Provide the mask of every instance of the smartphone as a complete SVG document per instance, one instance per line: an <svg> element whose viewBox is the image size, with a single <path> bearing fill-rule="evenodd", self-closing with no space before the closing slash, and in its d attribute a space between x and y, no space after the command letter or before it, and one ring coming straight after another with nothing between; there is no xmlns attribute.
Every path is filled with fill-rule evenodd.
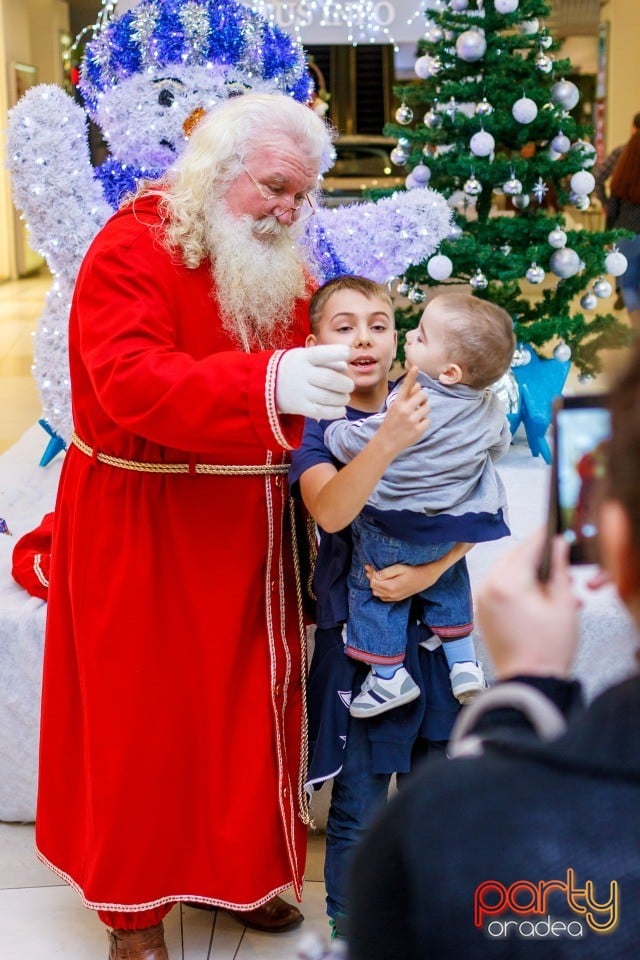
<svg viewBox="0 0 640 960"><path fill-rule="evenodd" d="M554 536L560 533L569 545L569 561L574 564L599 563L597 517L606 479L606 446L610 436L610 417L607 394L590 394L556 398L553 405L552 424L552 455L547 535L538 574L541 580L548 579L550 569L551 543Z"/></svg>

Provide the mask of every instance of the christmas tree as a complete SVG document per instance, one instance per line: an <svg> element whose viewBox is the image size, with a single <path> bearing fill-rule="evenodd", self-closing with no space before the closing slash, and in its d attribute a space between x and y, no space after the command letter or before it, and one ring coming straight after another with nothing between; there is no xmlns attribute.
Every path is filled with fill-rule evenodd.
<svg viewBox="0 0 640 960"><path fill-rule="evenodd" d="M578 87L565 77L571 73L570 60L555 58L559 46L543 23L551 9L547 0L427 0L425 35L419 40L415 71L420 81L394 88L400 104L385 132L399 139L393 162L406 164L408 188L427 184L447 196L455 211L455 225L436 256L407 270L398 288L415 304L425 300L425 286L468 282L476 295L501 304L513 318L519 346L513 364L527 362L532 353L572 361L584 378L600 370L600 349L623 346L630 341L630 329L610 313L598 313L598 305L612 293L612 278L625 272L626 260L614 244L627 233L569 229L561 208L586 210L595 183L589 168L596 162L595 149L586 139L592 131L572 116L580 98ZM415 326L417 307L399 311L399 328Z"/></svg>

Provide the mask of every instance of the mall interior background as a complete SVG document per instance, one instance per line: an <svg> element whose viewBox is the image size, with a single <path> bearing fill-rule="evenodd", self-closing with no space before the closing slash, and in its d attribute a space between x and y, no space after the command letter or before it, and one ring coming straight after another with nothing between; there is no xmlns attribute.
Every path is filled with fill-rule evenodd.
<svg viewBox="0 0 640 960"><path fill-rule="evenodd" d="M604 151L626 140L631 118L640 108L640 60L636 46L640 30L640 3L636 0L553 0L553 12L548 25L554 36L564 41L560 55L569 57L583 91L583 104L600 118ZM341 133L381 133L384 123L392 118L397 105L391 90L396 80L414 79L415 44L421 32L421 16L408 26L407 21L416 10L420 0L395 0L384 5L394 12L393 32L397 47L366 43L353 47L337 27L327 28L315 23L301 32L301 38L321 69L331 96L329 117ZM0 0L0 112L3 117L30 83L55 83L69 86L63 55L82 28L94 23L101 8L100 0ZM12 204L8 173L3 168L0 172L0 282L34 274L43 262L29 247L21 221ZM0 153L5 154L5 122L0 128ZM123 6L132 6L132 0L123 1Z"/></svg>

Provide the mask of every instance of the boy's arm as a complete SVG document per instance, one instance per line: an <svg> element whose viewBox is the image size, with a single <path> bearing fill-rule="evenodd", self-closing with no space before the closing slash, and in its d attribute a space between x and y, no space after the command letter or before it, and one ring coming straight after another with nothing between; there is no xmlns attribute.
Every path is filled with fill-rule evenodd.
<svg viewBox="0 0 640 960"><path fill-rule="evenodd" d="M415 566L396 564L377 571L369 565L365 565L365 571L368 577L373 595L380 600L388 602L400 602L419 593L433 585L443 573L470 551L474 544L458 542L439 560Z"/></svg>
<svg viewBox="0 0 640 960"><path fill-rule="evenodd" d="M328 533L337 532L350 524L360 512L389 465L404 448L416 442L423 435L429 424L429 406L425 394L415 380L418 371L415 367L404 379L398 391L397 399L368 443L348 464L338 471L332 464L320 463L306 470L299 478L300 489L305 505L318 524Z"/></svg>

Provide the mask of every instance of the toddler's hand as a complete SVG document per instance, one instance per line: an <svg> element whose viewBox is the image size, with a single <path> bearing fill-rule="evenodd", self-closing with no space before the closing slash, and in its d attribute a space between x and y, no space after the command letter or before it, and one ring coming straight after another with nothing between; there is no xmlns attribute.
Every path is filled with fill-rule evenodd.
<svg viewBox="0 0 640 960"><path fill-rule="evenodd" d="M430 424L429 415L430 411L428 399L425 391L416 381L418 368L414 365L407 373L398 390L393 403L389 407L380 428L395 445L398 452L416 443L424 434Z"/></svg>

